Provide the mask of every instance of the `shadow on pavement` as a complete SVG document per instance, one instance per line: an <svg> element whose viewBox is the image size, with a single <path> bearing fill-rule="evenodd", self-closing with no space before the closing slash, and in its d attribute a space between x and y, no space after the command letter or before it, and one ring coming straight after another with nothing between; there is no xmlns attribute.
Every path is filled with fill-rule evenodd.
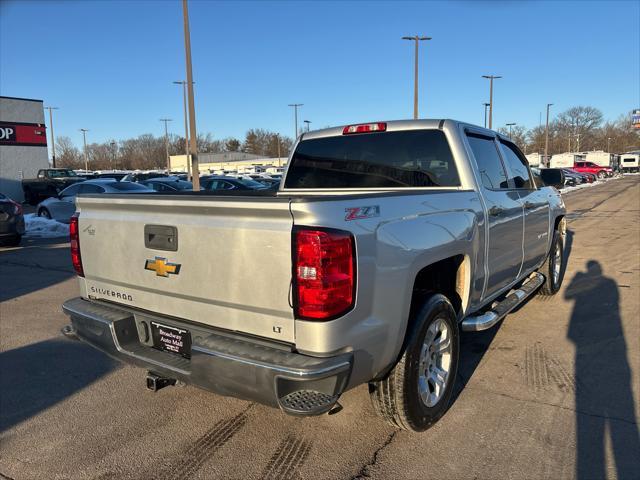
<svg viewBox="0 0 640 480"><path fill-rule="evenodd" d="M54 285L74 276L68 245L64 239L23 239L21 246L14 248L0 248L0 301L6 301Z"/></svg>
<svg viewBox="0 0 640 480"><path fill-rule="evenodd" d="M40 342L0 353L0 432L34 416L79 391L118 367L117 363L102 353L78 341L60 338Z"/></svg>
<svg viewBox="0 0 640 480"><path fill-rule="evenodd" d="M461 392L465 388L488 349L502 324L502 320L497 326L488 330L479 332L460 332L460 357L458 371L458 377L456 383L452 402L456 401ZM560 276L561 282L564 277L570 257L573 243L574 231L567 230L564 247L564 260ZM514 309L510 314L514 313L527 306L530 301L540 297L534 293ZM542 297L544 299L551 297Z"/></svg>
<svg viewBox="0 0 640 480"><path fill-rule="evenodd" d="M578 479L607 478L605 447L605 436L609 438L618 478L640 478L640 440L635 413L631 381L631 371L627 358L627 349L620 316L618 288L614 280L603 275L602 268L597 261L591 260L586 263L587 272L577 272L565 292L565 299L575 301L567 336L575 344L576 406L576 440L577 444L576 471Z"/></svg>

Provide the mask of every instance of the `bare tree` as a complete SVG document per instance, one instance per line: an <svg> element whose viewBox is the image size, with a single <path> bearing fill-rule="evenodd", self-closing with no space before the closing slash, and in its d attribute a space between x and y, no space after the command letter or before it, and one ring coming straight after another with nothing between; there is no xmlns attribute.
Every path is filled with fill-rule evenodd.
<svg viewBox="0 0 640 480"><path fill-rule="evenodd" d="M70 138L66 136L60 136L56 138L57 167L74 168L76 169L81 167L81 154L78 148L75 146Z"/></svg>

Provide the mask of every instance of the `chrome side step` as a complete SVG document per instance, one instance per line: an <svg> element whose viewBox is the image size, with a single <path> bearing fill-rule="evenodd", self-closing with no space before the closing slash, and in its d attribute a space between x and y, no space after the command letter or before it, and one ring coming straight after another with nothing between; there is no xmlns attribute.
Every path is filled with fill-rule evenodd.
<svg viewBox="0 0 640 480"><path fill-rule="evenodd" d="M468 317L463 320L461 325L463 331L479 331L486 330L492 327L539 288L545 282L545 277L541 274L536 272L521 286L508 295L507 297L494 307L482 314Z"/></svg>

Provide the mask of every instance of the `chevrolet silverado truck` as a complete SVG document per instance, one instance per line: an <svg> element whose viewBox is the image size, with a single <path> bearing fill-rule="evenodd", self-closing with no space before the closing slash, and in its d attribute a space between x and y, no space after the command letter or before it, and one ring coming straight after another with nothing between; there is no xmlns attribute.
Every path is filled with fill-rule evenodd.
<svg viewBox="0 0 640 480"><path fill-rule="evenodd" d="M279 191L193 192L162 194L79 196L70 228L72 262L79 278L80 296L65 302L62 309L72 319L65 331L116 358L147 370L146 387L155 390L181 381L221 394L263 403L297 416L336 412L341 393L367 383L375 410L392 425L415 432L427 429L443 415L451 401L460 352L460 331L478 331L493 327L531 294L554 295L561 285L564 259L565 209L560 193L552 185L562 185L562 177L535 178L520 150L508 138L490 130L451 120L414 120L352 125L305 133L298 138Z"/></svg>
<svg viewBox="0 0 640 480"><path fill-rule="evenodd" d="M43 169L39 170L36 179L22 179L22 185L25 201L32 205L37 205L40 201L50 197L57 196L62 190L71 185L85 180L85 178L79 177L73 170L61 168L52 168L50 169Z"/></svg>

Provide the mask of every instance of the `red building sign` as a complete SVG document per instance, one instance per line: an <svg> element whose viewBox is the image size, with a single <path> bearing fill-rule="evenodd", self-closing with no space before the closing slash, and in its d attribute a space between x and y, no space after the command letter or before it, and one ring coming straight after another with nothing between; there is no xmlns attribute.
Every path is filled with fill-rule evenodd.
<svg viewBox="0 0 640 480"><path fill-rule="evenodd" d="M0 122L0 145L29 146L47 146L46 133L46 129L45 125L41 124L14 122Z"/></svg>

